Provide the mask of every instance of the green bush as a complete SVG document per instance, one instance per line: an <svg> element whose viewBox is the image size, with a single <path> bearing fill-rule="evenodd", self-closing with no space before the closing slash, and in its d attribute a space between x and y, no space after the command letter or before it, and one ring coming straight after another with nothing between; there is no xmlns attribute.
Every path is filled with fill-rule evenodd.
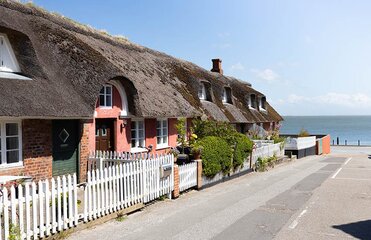
<svg viewBox="0 0 371 240"><path fill-rule="evenodd" d="M192 133L196 134L199 139L201 139L210 136L214 136L219 137L226 141L231 147L235 144L238 133L232 125L227 122L220 122L212 120L206 120L206 121L199 119L195 119L192 123L193 127L192 128Z"/></svg>
<svg viewBox="0 0 371 240"><path fill-rule="evenodd" d="M236 168L239 166L242 166L244 161L249 155L252 151L253 146L253 142L246 136L243 134L237 134L236 137L236 141L235 148L233 154L233 167Z"/></svg>
<svg viewBox="0 0 371 240"><path fill-rule="evenodd" d="M309 132L305 129L303 128L302 128L299 133L298 136L299 137L306 137L310 136Z"/></svg>
<svg viewBox="0 0 371 240"><path fill-rule="evenodd" d="M256 162L256 165L255 166L257 170L261 172L266 171L268 163L267 159L265 158L261 158L259 157Z"/></svg>
<svg viewBox="0 0 371 240"><path fill-rule="evenodd" d="M197 142L197 146L202 146L202 151L201 155L204 175L208 177L211 177L222 171L226 174L231 169L232 163L231 159L232 155L232 150L230 146L226 141L219 137L211 136L207 136Z"/></svg>

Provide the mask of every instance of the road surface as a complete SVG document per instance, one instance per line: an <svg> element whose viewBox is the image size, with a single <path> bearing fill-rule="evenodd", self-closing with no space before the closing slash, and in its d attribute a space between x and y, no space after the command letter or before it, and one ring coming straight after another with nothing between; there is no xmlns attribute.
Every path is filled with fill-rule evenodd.
<svg viewBox="0 0 371 240"><path fill-rule="evenodd" d="M353 149L349 152L343 148L337 147L331 155L309 157L279 166L267 172L261 173L252 173L200 191L192 191L182 195L179 199L154 203L141 211L130 215L122 223L114 220L89 229L74 233L68 238L81 240L100 239L228 239L352 239L371 239L371 163L371 148Z"/></svg>

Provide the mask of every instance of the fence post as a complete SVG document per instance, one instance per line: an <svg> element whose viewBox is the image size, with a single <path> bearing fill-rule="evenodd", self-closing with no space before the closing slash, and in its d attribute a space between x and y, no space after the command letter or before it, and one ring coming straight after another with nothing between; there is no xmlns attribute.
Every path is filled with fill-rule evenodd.
<svg viewBox="0 0 371 240"><path fill-rule="evenodd" d="M194 161L197 162L197 190L199 190L203 187L202 186L202 160L200 159Z"/></svg>
<svg viewBox="0 0 371 240"><path fill-rule="evenodd" d="M180 194L179 183L179 166L176 164L173 165L174 183L173 181L174 185L174 190L172 192L172 197L174 198L178 198Z"/></svg>

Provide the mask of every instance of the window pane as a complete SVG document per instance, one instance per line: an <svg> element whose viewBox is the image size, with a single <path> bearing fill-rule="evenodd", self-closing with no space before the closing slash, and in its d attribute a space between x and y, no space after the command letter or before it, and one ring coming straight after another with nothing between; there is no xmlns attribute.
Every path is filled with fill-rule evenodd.
<svg viewBox="0 0 371 240"><path fill-rule="evenodd" d="M144 122L142 121L138 121L138 129L144 129Z"/></svg>
<svg viewBox="0 0 371 240"><path fill-rule="evenodd" d="M144 130L139 130L138 133L138 138L144 138Z"/></svg>
<svg viewBox="0 0 371 240"><path fill-rule="evenodd" d="M133 139L131 141L131 147L136 147L136 141L137 140Z"/></svg>
<svg viewBox="0 0 371 240"><path fill-rule="evenodd" d="M162 136L167 136L167 128L163 128L162 131Z"/></svg>
<svg viewBox="0 0 371 240"><path fill-rule="evenodd" d="M167 136L166 136L162 138L162 141L165 145L167 142Z"/></svg>
<svg viewBox="0 0 371 240"><path fill-rule="evenodd" d="M161 129L157 129L157 133L156 134L157 136L161 136Z"/></svg>
<svg viewBox="0 0 371 240"><path fill-rule="evenodd" d="M18 135L18 124L16 123L7 123L6 126L6 136L14 136Z"/></svg>
<svg viewBox="0 0 371 240"><path fill-rule="evenodd" d="M106 105L104 106L111 107L112 106L111 97L111 95L106 95Z"/></svg>
<svg viewBox="0 0 371 240"><path fill-rule="evenodd" d="M157 137L157 144L161 144L161 137Z"/></svg>
<svg viewBox="0 0 371 240"><path fill-rule="evenodd" d="M106 94L111 94L112 90L113 89L109 86L107 86L106 89Z"/></svg>
<svg viewBox="0 0 371 240"><path fill-rule="evenodd" d="M99 105L101 106L105 106L105 100L104 95L100 95Z"/></svg>
<svg viewBox="0 0 371 240"><path fill-rule="evenodd" d="M133 121L131 123L131 128L133 131L136 127L136 123L137 122Z"/></svg>
<svg viewBox="0 0 371 240"><path fill-rule="evenodd" d="M100 90L100 94L103 94L104 95L105 88L104 87Z"/></svg>
<svg viewBox="0 0 371 240"><path fill-rule="evenodd" d="M202 87L200 87L198 93L198 97L201 99L203 99L203 94Z"/></svg>
<svg viewBox="0 0 371 240"><path fill-rule="evenodd" d="M156 124L156 128L161 128L161 121L157 121Z"/></svg>
<svg viewBox="0 0 371 240"><path fill-rule="evenodd" d="M6 140L6 149L9 150L18 149L19 147L18 141L18 137L8 137Z"/></svg>
<svg viewBox="0 0 371 240"><path fill-rule="evenodd" d="M136 133L136 132L137 131L133 130L132 129L131 134L132 139L135 138L137 138Z"/></svg>
<svg viewBox="0 0 371 240"><path fill-rule="evenodd" d="M139 147L145 147L144 144L144 140L142 139L143 140L139 140Z"/></svg>
<svg viewBox="0 0 371 240"><path fill-rule="evenodd" d="M18 150L16 151L8 151L6 154L7 158L7 162L8 164L10 163L14 163L19 162L19 154Z"/></svg>

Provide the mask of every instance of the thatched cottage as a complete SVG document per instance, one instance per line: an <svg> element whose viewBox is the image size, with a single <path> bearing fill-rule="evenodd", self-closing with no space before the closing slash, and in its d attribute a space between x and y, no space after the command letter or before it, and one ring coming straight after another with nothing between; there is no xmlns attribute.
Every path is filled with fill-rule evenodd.
<svg viewBox="0 0 371 240"><path fill-rule="evenodd" d="M196 65L148 48L134 44L122 38L116 38L35 7L10 1L0 1L0 157L0 175L29 175L36 179L46 178L56 175L77 172L82 181L85 177L88 153L91 150L106 150L138 152L152 148L152 152L160 152L176 144L177 133L174 125L179 117L186 117L190 125L192 119L203 115L221 121L229 121L241 132L247 131L253 124L258 124L268 130L283 119L267 102L265 95L253 89L250 84L231 77L223 76L220 59L213 60L213 68L211 72Z"/></svg>

